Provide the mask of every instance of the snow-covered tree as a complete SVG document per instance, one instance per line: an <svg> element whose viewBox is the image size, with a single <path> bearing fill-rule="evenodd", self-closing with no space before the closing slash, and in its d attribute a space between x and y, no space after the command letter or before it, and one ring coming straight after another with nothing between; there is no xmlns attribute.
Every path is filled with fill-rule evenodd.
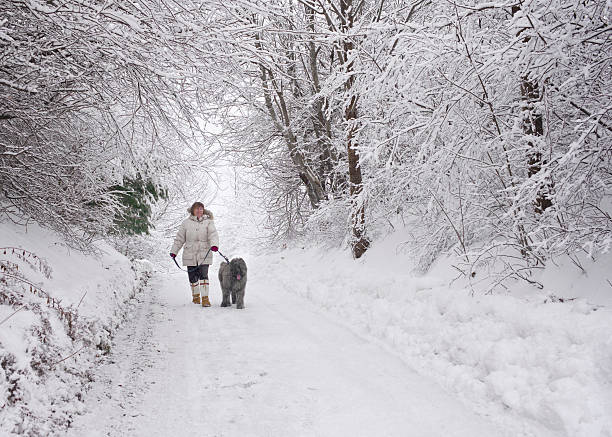
<svg viewBox="0 0 612 437"><path fill-rule="evenodd" d="M62 2L17 2L3 2L0 6L0 164L0 212L16 220L33 219L64 232L77 247L113 228L113 218L122 213L122 207L111 187L147 168L153 171L144 177L157 178L155 171L169 166L177 156L186 156L175 152L176 146L188 144L199 129L193 110L198 91L193 79L193 64L185 62L181 29L168 33L177 21L171 13L173 7L160 2L146 2L141 5L103 4L76 1Z"/></svg>

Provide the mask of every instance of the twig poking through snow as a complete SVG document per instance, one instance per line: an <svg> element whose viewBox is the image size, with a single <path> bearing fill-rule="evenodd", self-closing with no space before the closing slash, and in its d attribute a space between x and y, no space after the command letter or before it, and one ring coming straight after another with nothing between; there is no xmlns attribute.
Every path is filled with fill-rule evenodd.
<svg viewBox="0 0 612 437"><path fill-rule="evenodd" d="M70 358L78 353L83 350L86 346L84 344L82 347L70 355L64 358L57 362L52 364L53 367L62 362Z"/></svg>
<svg viewBox="0 0 612 437"><path fill-rule="evenodd" d="M87 290L81 298L76 308L78 309L83 300L87 293Z"/></svg>
<svg viewBox="0 0 612 437"><path fill-rule="evenodd" d="M23 304L22 306L15 311L11 314L1 321L0 320L0 325L1 325L9 319L18 312L24 308Z"/></svg>

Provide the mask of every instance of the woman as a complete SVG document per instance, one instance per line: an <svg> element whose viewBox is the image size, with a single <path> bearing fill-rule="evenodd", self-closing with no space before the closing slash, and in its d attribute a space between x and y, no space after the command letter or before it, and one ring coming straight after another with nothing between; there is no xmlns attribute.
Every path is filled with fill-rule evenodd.
<svg viewBox="0 0 612 437"><path fill-rule="evenodd" d="M213 259L213 252L218 251L218 234L214 224L213 215L210 211L206 210L201 202L196 202L187 210L190 214L188 218L183 221L177 233L170 254L173 259L183 246L182 264L186 265L192 292L192 302L206 307L211 307L208 295L209 291L208 269Z"/></svg>

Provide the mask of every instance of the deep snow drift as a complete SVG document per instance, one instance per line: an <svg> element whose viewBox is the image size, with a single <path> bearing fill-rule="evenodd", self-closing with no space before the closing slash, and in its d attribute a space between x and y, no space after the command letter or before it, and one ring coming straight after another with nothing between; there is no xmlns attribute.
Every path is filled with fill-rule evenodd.
<svg viewBox="0 0 612 437"><path fill-rule="evenodd" d="M131 262L105 243L96 244L98 255L86 255L67 248L58 235L33 223L26 228L3 222L0 228L0 261L3 267L0 278L0 434L50 435L70 425L75 415L82 410L83 385L92 378L97 356L107 353L111 347L111 338L122 321L132 297L142 289L152 270L148 262Z"/></svg>
<svg viewBox="0 0 612 437"><path fill-rule="evenodd" d="M361 334L380 341L418 371L437 380L445 389L455 393L482 414L498 416L503 412L541 424L557 435L577 437L612 436L612 285L611 256L605 256L596 262L583 262L584 272L562 259L539 275L545 289L539 290L521 283L514 283L507 294L484 294L451 282L455 274L444 259L426 275L419 277L412 276L410 259L395 251L402 239L400 234L390 236L374 245L361 260L354 261L345 251L295 248L273 256L261 257L253 268L265 269L269 277L281 282L285 289L313 301L335 318Z"/></svg>

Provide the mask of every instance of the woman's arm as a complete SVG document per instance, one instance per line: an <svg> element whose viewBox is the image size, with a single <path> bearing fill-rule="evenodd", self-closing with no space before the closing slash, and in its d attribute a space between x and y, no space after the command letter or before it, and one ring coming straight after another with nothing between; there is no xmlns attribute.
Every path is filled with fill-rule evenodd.
<svg viewBox="0 0 612 437"><path fill-rule="evenodd" d="M175 237L173 245L171 251L171 253L178 254L178 252L183 246L185 242L186 238L186 230L183 222L180 226L178 231Z"/></svg>
<svg viewBox="0 0 612 437"><path fill-rule="evenodd" d="M209 247L215 246L219 247L219 242L218 233L215 226L214 221L215 220L210 220L208 224L208 228L207 229L208 233L208 237Z"/></svg>

